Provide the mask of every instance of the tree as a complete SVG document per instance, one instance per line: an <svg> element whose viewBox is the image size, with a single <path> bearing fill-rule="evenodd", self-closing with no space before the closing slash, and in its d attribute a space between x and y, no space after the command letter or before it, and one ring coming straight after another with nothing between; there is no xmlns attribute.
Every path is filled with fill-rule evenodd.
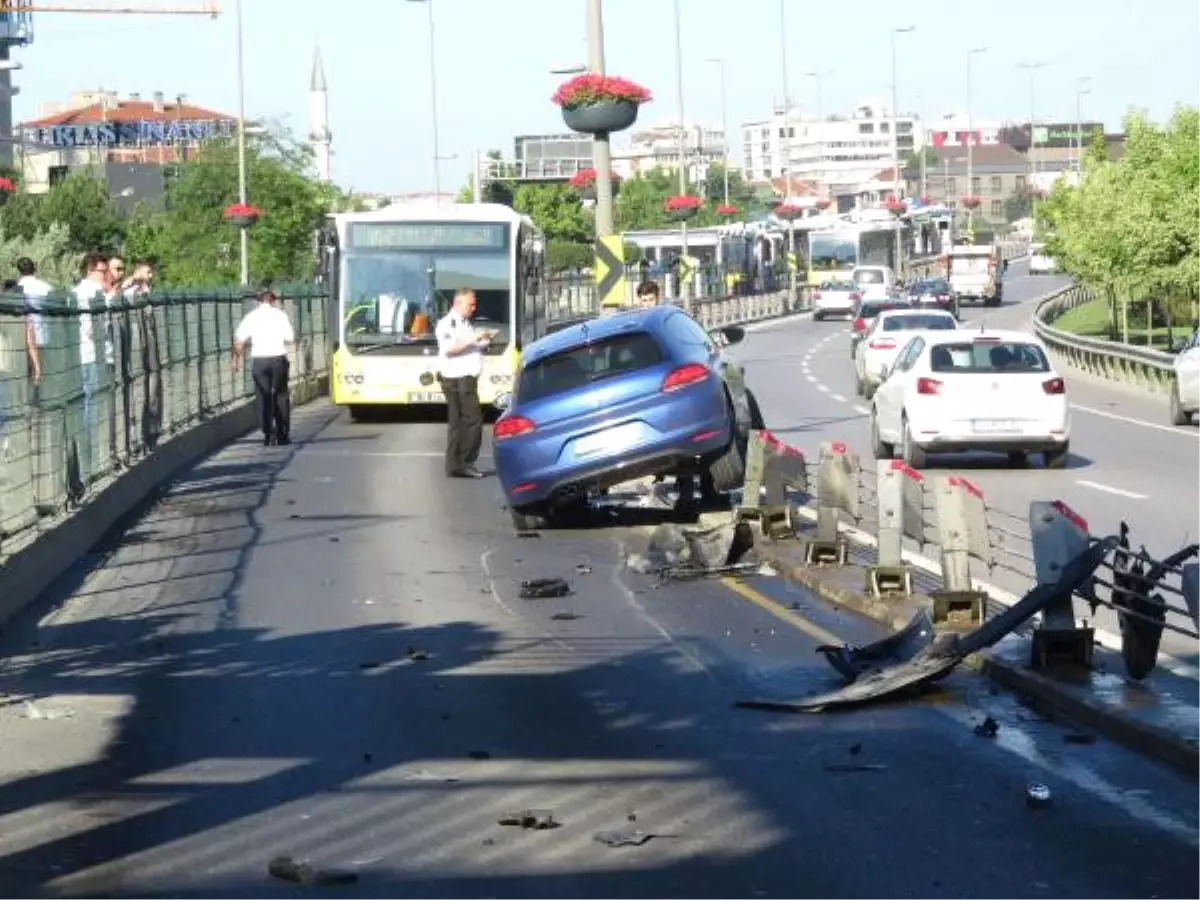
<svg viewBox="0 0 1200 900"><path fill-rule="evenodd" d="M14 273L17 259L28 257L35 263L39 277L56 287L70 287L79 280L83 253L73 249L70 231L65 225L54 224L31 238L15 235L0 235L0 270Z"/></svg>
<svg viewBox="0 0 1200 900"><path fill-rule="evenodd" d="M907 180L913 180L920 177L922 158L924 158L925 166L927 171L941 164L941 161L935 149L925 145L918 151L908 151L903 154L901 166L903 177Z"/></svg>
<svg viewBox="0 0 1200 900"><path fill-rule="evenodd" d="M117 253L124 244L129 220L114 207L106 184L89 172L76 172L54 185L45 194L31 194L20 190L10 198L0 214L0 221L6 234L32 240L55 225L62 225L67 229L69 246L72 251L81 253L90 252Z"/></svg>
<svg viewBox="0 0 1200 900"><path fill-rule="evenodd" d="M518 186L515 177L515 168L511 165L499 165L503 158L500 150L489 150L485 156L490 165L488 169L499 169L498 175L491 177L484 183L481 198L483 202L500 204L512 207ZM468 175L467 181L456 197L457 203L471 203L474 199L474 185L478 172Z"/></svg>
<svg viewBox="0 0 1200 900"><path fill-rule="evenodd" d="M667 198L678 192L678 179L675 173L662 168L656 168L624 181L616 202L615 215L617 230L622 231L647 230L667 227L669 222L663 209Z"/></svg>
<svg viewBox="0 0 1200 900"><path fill-rule="evenodd" d="M1033 210L1032 195L1028 190L1015 190L1004 202L1005 216L1008 223L1012 223L1031 216Z"/></svg>
<svg viewBox="0 0 1200 900"><path fill-rule="evenodd" d="M557 241L569 243L591 243L594 233L594 226L591 213L584 208L577 192L564 183L551 182L539 184L522 184L517 188L512 205L515 210L530 217L546 236L547 241Z"/></svg>

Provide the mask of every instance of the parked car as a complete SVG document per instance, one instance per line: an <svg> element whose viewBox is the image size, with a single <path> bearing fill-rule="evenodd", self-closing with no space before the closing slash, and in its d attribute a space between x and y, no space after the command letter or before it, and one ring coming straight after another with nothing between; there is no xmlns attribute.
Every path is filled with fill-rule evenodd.
<svg viewBox="0 0 1200 900"><path fill-rule="evenodd" d="M857 347L854 360L856 377L856 393L870 400L883 380L901 349L906 345L913 331L948 331L958 328L958 322L952 314L941 310L900 309L881 312L871 323Z"/></svg>
<svg viewBox="0 0 1200 900"><path fill-rule="evenodd" d="M862 299L862 295L857 286L851 281L834 281L823 283L812 295L814 320L821 321L830 316L851 316Z"/></svg>
<svg viewBox="0 0 1200 900"><path fill-rule="evenodd" d="M958 318L960 310L957 302L953 296L949 283L944 277L930 277L916 280L909 285L905 293L910 303L915 307L923 309L938 309L946 311Z"/></svg>
<svg viewBox="0 0 1200 900"><path fill-rule="evenodd" d="M867 329L876 317L883 311L901 309L910 309L911 306L906 299L890 298L892 299L870 301L864 300L855 311L855 317L852 323L850 339L850 355L853 360L855 356L857 347Z"/></svg>
<svg viewBox="0 0 1200 900"><path fill-rule="evenodd" d="M1057 273L1058 269L1054 258L1045 254L1045 243L1030 243L1029 270L1029 275L1045 275Z"/></svg>
<svg viewBox="0 0 1200 900"><path fill-rule="evenodd" d="M890 459L898 447L904 462L917 470L925 466L929 454L966 451L992 451L1006 454L1012 464L1023 464L1030 452L1041 452L1047 468L1064 468L1069 458L1070 421L1065 381L1052 367L1042 341L1021 331L958 331L917 333L909 340L872 400L871 440L875 458Z"/></svg>
<svg viewBox="0 0 1200 900"><path fill-rule="evenodd" d="M1170 417L1173 425L1190 425L1193 418L1200 410L1200 339L1197 332L1180 347L1173 364L1175 381L1170 398Z"/></svg>
<svg viewBox="0 0 1200 900"><path fill-rule="evenodd" d="M666 305L628 311L574 325L535 341L524 349L510 406L493 427L495 466L517 530L547 527L557 514L616 484L649 475L710 475L716 491L730 491L742 485L745 473L745 451L750 429L765 427L756 400L745 384L743 368L730 360L723 349L744 340L745 330L731 325L711 335L679 308Z"/></svg>
<svg viewBox="0 0 1200 900"><path fill-rule="evenodd" d="M859 265L852 270L851 280L857 285L865 300L882 300L889 299L895 296L897 280L895 273L889 266L877 265Z"/></svg>

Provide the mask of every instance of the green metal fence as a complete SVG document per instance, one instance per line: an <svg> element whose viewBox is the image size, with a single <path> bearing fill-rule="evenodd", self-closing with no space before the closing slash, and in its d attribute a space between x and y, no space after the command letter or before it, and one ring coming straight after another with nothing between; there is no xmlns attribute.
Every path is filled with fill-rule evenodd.
<svg viewBox="0 0 1200 900"><path fill-rule="evenodd" d="M254 393L247 360L237 372L230 367L230 349L237 323L256 301L241 289L159 292L132 300L98 298L84 310L70 293L57 293L30 305L21 294L0 294L0 561L87 498L105 479L137 464L166 439L246 399ZM276 288L293 323L297 341L290 351L292 380L313 379L327 367L325 332L327 296L310 285Z"/></svg>

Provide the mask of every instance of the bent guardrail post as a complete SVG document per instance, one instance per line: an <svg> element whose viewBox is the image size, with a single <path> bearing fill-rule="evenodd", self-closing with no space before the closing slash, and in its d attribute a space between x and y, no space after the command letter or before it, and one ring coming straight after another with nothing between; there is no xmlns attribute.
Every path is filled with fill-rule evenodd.
<svg viewBox="0 0 1200 900"><path fill-rule="evenodd" d="M816 537L806 542L805 561L807 565L845 565L849 549L845 540L839 534L839 512L844 511L857 521L859 501L858 482L859 464L858 457L849 454L845 442L822 442L818 467L817 516Z"/></svg>
<svg viewBox="0 0 1200 900"><path fill-rule="evenodd" d="M1061 501L1032 501L1029 508L1029 522L1037 585L1058 585L1066 565L1087 552L1090 543L1088 523ZM1085 667L1091 667L1094 650L1094 628L1079 626L1074 613L1073 596L1068 593L1060 593L1043 609L1040 625L1034 630L1031 646L1031 667L1041 669L1062 662Z"/></svg>
<svg viewBox="0 0 1200 900"><path fill-rule="evenodd" d="M866 574L866 589L871 596L878 597L888 594L912 595L912 569L903 562L902 551L903 536L908 536L923 544L924 530L924 481L920 474L899 460L879 460L877 464L878 487L877 492L878 511L877 564L868 567Z"/></svg>
<svg viewBox="0 0 1200 900"><path fill-rule="evenodd" d="M990 563L990 542L983 494L977 486L963 478L951 476L938 479L935 494L943 587L931 593L934 606L934 623L956 627L978 624L986 617L987 594L974 589L970 571L970 556Z"/></svg>
<svg viewBox="0 0 1200 900"><path fill-rule="evenodd" d="M789 488L808 493L806 463L802 452L784 444L768 430L755 430L750 433L747 448L746 471L741 503L737 511L738 520L758 520L763 537L776 538L795 537L795 528L791 520L787 492ZM765 504L761 501L764 488L766 493Z"/></svg>

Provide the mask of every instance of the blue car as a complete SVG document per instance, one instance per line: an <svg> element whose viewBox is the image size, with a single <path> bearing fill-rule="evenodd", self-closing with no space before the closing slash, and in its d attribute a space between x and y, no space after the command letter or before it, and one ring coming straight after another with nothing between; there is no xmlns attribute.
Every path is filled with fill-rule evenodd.
<svg viewBox="0 0 1200 900"><path fill-rule="evenodd" d="M758 405L745 385L743 369L728 358L723 348L744 340L745 330L731 326L710 334L678 307L664 305L630 311L570 326L534 342L524 350L510 406L493 427L495 466L518 531L546 527L554 515L615 484L650 475L710 476L712 489L729 492L744 482L746 440L751 429L764 427Z"/></svg>

